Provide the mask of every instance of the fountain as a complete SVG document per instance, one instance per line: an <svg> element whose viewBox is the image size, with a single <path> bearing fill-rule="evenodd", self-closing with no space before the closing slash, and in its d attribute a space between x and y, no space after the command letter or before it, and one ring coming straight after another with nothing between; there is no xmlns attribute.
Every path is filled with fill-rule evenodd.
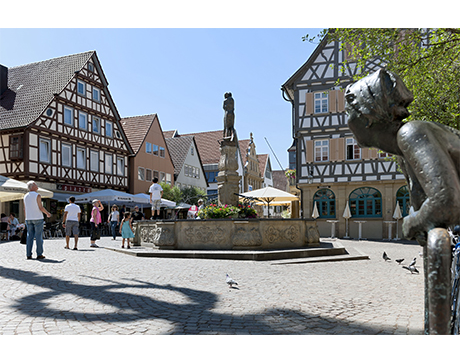
<svg viewBox="0 0 460 364"><path fill-rule="evenodd" d="M227 219L168 220L140 221L136 224L136 237L134 241L134 245L152 244L155 249L183 250L264 250L320 247L318 228L314 219L263 219L255 218L249 219L229 218ZM220 142L220 149L221 155L219 163L218 184L218 199L219 205L238 205L239 184L241 177L237 172L237 143L234 125L234 101L230 92L226 93L223 107L225 111L224 122L223 138Z"/></svg>

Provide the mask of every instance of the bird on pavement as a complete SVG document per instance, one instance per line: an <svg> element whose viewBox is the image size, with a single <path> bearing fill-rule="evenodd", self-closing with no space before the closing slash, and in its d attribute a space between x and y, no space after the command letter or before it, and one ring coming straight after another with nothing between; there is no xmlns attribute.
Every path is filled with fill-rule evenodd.
<svg viewBox="0 0 460 364"><path fill-rule="evenodd" d="M416 265L411 265L407 267L405 266L403 266L403 268L409 270L411 273L412 275L414 272L418 274L419 272L415 266Z"/></svg>
<svg viewBox="0 0 460 364"><path fill-rule="evenodd" d="M404 258L400 259L396 259L395 261L400 264L404 261Z"/></svg>
<svg viewBox="0 0 460 364"><path fill-rule="evenodd" d="M416 262L416 258L415 256L409 266L415 266Z"/></svg>
<svg viewBox="0 0 460 364"><path fill-rule="evenodd" d="M391 260L388 256L384 250L383 254L383 258L386 262L387 261Z"/></svg>
<svg viewBox="0 0 460 364"><path fill-rule="evenodd" d="M238 285L238 283L227 274L226 275L226 282L229 286L231 289L233 285Z"/></svg>

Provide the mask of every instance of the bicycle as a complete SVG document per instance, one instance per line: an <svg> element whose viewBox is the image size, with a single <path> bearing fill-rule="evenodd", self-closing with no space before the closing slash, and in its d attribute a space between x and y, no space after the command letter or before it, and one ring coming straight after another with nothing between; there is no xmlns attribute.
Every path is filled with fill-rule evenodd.
<svg viewBox="0 0 460 364"><path fill-rule="evenodd" d="M452 253L453 256L451 269L452 279L452 283L451 302L452 306L451 317L451 335L460 335L460 238L459 240L460 232L460 224L454 227L453 231L449 231L450 235L451 235L453 248Z"/></svg>

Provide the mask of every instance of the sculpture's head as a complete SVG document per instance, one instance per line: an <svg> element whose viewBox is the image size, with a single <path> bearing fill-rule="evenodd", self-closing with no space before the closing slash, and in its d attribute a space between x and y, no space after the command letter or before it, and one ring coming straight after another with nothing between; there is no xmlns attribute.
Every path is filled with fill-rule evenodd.
<svg viewBox="0 0 460 364"><path fill-rule="evenodd" d="M402 126L402 120L410 115L407 107L413 100L413 94L408 90L399 76L384 69L380 70L348 86L345 91L346 109L349 116L348 124L361 146L371 147L375 147L372 142L372 138L369 138L369 130L365 130L377 125L381 127L385 126L383 130L396 131Z"/></svg>
<svg viewBox="0 0 460 364"><path fill-rule="evenodd" d="M232 96L232 93L230 92L228 92L224 94L224 97L227 98Z"/></svg>

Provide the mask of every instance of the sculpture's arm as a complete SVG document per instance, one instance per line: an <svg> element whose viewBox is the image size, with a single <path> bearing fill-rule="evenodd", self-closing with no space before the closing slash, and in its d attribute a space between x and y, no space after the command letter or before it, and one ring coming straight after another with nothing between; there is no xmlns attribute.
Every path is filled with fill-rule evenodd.
<svg viewBox="0 0 460 364"><path fill-rule="evenodd" d="M404 125L398 133L398 145L402 152L405 161L406 167L410 172L410 177L420 185L426 197L420 206L413 205L419 209L405 218L403 224L403 234L408 238L413 238L423 232L427 232L435 227L446 227L460 221L460 182L456 165L448 151L448 146L443 141L442 131L431 126L430 123L414 121Z"/></svg>

